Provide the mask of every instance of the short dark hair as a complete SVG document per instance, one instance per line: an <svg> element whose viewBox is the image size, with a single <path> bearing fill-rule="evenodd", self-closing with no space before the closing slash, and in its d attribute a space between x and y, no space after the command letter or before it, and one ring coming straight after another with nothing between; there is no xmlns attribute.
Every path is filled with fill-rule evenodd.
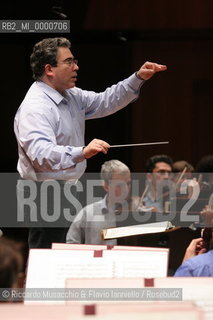
<svg viewBox="0 0 213 320"><path fill-rule="evenodd" d="M164 162L171 166L172 169L173 167L173 161L171 157L167 155L161 154L163 155L155 155L149 158L148 159L146 162L145 169L146 167L146 172L153 172L153 170L155 167L156 163L160 162Z"/></svg>
<svg viewBox="0 0 213 320"><path fill-rule="evenodd" d="M202 157L197 164L196 168L196 172L202 173L203 172L209 173L211 172L212 174L213 170L213 155L207 155L203 157Z"/></svg>
<svg viewBox="0 0 213 320"><path fill-rule="evenodd" d="M59 38L47 38L35 44L33 48L33 51L30 57L30 63L33 74L33 78L36 80L39 80L43 74L45 69L45 64L49 64L53 66L57 66L57 56L58 48L61 47L70 48L71 44L69 40L65 38L61 37L57 37Z"/></svg>

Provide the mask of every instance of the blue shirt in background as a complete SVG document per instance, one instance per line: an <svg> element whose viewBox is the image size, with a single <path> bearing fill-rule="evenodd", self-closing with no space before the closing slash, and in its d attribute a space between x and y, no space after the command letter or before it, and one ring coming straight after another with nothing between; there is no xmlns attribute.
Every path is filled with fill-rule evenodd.
<svg viewBox="0 0 213 320"><path fill-rule="evenodd" d="M174 276L185 277L183 276L196 277L208 277L213 276L213 250L209 250L208 252L200 255L198 255L187 260L178 268L174 275Z"/></svg>

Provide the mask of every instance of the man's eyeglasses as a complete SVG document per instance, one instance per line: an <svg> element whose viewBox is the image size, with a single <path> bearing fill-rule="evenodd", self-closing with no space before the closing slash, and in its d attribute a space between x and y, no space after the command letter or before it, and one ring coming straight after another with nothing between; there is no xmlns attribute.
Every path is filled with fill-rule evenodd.
<svg viewBox="0 0 213 320"><path fill-rule="evenodd" d="M78 59L72 58L68 58L63 61L61 63L66 64L70 66L75 65L73 64L78 65ZM59 63L61 62L57 62Z"/></svg>

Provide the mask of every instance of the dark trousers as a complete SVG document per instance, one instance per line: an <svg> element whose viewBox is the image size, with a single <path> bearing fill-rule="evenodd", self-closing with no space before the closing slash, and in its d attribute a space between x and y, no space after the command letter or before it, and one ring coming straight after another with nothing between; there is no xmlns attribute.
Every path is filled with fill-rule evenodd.
<svg viewBox="0 0 213 320"><path fill-rule="evenodd" d="M36 182L37 194L36 199L31 200L36 203L36 216L37 220L34 222L30 220L31 215L26 212L25 225L29 229L28 236L28 242L29 248L51 248L52 243L66 243L66 235L73 219L76 214L76 210L64 195L64 181L57 181L60 185L60 193L58 195L60 202L60 216L56 221L52 222L48 222L43 220L40 203L41 203L41 184L44 182ZM24 189L24 199L30 199L31 193L31 189L23 184L25 180L19 179L17 190L22 192L22 194ZM54 192L51 193L51 187L48 195L44 194L47 199L47 205L50 215L53 211L54 197ZM63 208L69 208L71 213L72 219L67 221L63 214ZM79 195L77 193L75 188L72 188L71 192L74 197L79 199ZM48 227L51 225L53 227Z"/></svg>

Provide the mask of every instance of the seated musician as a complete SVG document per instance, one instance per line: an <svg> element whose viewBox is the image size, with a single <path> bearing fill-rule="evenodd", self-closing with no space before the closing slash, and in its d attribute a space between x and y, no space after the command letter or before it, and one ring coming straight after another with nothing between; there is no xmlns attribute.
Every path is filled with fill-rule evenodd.
<svg viewBox="0 0 213 320"><path fill-rule="evenodd" d="M146 187L146 192L143 199L144 207L142 211L147 209L145 208L150 208L150 211L157 212L162 212L166 209L164 207L165 201L164 194L169 201L168 197L169 193L169 189L172 183L171 179L170 179L173 168L173 160L167 155L154 155L147 160L146 165L147 176Z"/></svg>
<svg viewBox="0 0 213 320"><path fill-rule="evenodd" d="M174 276L185 277L183 276L196 277L204 277L213 276L213 247L212 238L213 228L205 228L204 231L206 235L203 234L203 238L193 239L190 244L186 250L182 265L177 269Z"/></svg>
<svg viewBox="0 0 213 320"><path fill-rule="evenodd" d="M118 160L111 160L104 163L101 168L101 178L103 181L103 187L106 192L105 197L100 201L90 204L85 207L77 214L68 231L66 241L69 243L96 244L117 244L117 240L102 240L101 234L101 230L111 227L116 227L117 216L119 216L123 208L126 213L129 209L129 207L131 184L131 176L129 168L125 164Z"/></svg>
<svg viewBox="0 0 213 320"><path fill-rule="evenodd" d="M204 207L200 214L201 219L200 220L202 225L205 227L202 231L202 238L193 239L187 249L184 257L182 265L176 270L175 276L195 276L199 277L204 276L213 276L213 244L212 240L213 230L213 195L212 191L213 175L213 155L203 156L196 166L196 171L200 173L202 178L201 184L204 188L204 192L210 194L208 205Z"/></svg>

